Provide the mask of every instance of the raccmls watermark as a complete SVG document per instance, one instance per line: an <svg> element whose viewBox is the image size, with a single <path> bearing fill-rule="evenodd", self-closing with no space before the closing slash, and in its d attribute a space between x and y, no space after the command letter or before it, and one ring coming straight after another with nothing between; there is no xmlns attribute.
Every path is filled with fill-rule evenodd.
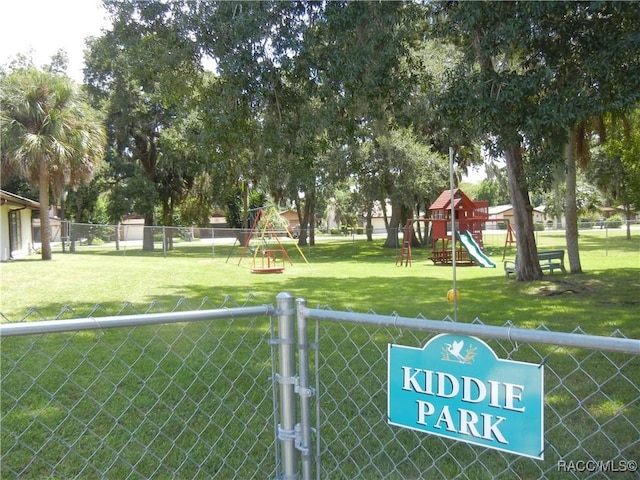
<svg viewBox="0 0 640 480"><path fill-rule="evenodd" d="M587 472L591 473L596 472L616 473L631 472L636 472L638 468L637 460L583 460L571 461L559 460L557 466L558 471L563 472Z"/></svg>

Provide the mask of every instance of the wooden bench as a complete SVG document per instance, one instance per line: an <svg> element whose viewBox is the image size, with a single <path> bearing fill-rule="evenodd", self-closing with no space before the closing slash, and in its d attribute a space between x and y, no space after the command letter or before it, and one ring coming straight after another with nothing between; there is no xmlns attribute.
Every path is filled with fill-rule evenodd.
<svg viewBox="0 0 640 480"><path fill-rule="evenodd" d="M564 274L566 271L564 264L564 250L560 249L558 250L554 250L538 251L537 253L540 266L543 271L548 271L552 273L557 269L561 270ZM516 262L508 260L504 262L504 268L507 278L511 274L515 274L517 267Z"/></svg>

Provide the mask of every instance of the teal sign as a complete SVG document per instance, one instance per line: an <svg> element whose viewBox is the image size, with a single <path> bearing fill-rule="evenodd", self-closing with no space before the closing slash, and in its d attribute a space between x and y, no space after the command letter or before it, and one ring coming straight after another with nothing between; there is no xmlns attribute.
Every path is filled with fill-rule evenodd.
<svg viewBox="0 0 640 480"><path fill-rule="evenodd" d="M487 344L475 337L443 334L434 337L422 348L418 348L389 344L388 349L388 420L390 424L537 459L543 459L543 366L535 364L499 359Z"/></svg>

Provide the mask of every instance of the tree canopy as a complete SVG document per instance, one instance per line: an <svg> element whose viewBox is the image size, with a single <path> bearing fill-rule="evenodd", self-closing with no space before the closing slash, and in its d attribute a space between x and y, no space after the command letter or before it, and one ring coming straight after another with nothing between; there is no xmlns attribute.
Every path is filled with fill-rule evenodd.
<svg viewBox="0 0 640 480"><path fill-rule="evenodd" d="M51 260L51 233L49 217L50 191L56 200L60 200L66 188L75 187L90 180L103 157L105 138L102 122L96 111L90 107L77 85L64 75L31 67L19 69L2 77L0 84L0 123L2 147L2 172L15 172L31 181L39 190L40 216L40 228L43 260Z"/></svg>
<svg viewBox="0 0 640 480"><path fill-rule="evenodd" d="M601 174L598 185L607 196L631 204L636 186L630 179L638 164L631 135L622 134L613 118L631 119L640 99L639 10L630 2L253 2L131 1L103 0L113 26L88 44L85 79L94 107L103 110L108 136L103 186L109 199L107 211L114 222L133 210L145 216L145 224L205 224L213 208L227 208L236 224L248 226L251 199L268 197L276 206L297 209L302 228L299 243L313 242L315 220L330 202L349 212L354 204L365 218L375 205L390 206L386 246L396 246L398 232L407 219L421 214L448 184L446 170L449 146L454 146L458 174L481 161L481 146L491 158L505 158L506 167L481 186L479 195L513 203L518 250L518 280L540 279L532 217L533 203L545 191L556 191L553 210L563 209L568 219L566 240L572 272L580 272L577 239L577 169L589 167L589 151L597 141L604 144L592 157L595 169L623 172L622 178ZM634 133L638 129L636 121L626 121ZM63 54L51 65L64 66ZM149 235L144 248L154 248Z"/></svg>
<svg viewBox="0 0 640 480"><path fill-rule="evenodd" d="M635 5L621 2L443 2L433 4L435 34L443 40L457 46L463 55L461 62L449 70L449 85L440 98L440 104L452 127L458 130L473 128L493 154L505 156L518 245L518 280L542 278L537 260L529 192L531 186L549 187L559 159L565 159L567 190L566 208L567 222L567 244L572 272L580 272L577 244L577 220L575 204L575 159L580 153L584 138L580 133L588 119L608 111L617 111L633 107L640 98L640 62L637 29L640 13Z"/></svg>

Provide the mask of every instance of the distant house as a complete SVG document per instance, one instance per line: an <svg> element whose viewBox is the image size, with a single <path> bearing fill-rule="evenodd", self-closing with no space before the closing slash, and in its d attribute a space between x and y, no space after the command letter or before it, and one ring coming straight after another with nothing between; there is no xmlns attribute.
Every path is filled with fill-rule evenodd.
<svg viewBox="0 0 640 480"><path fill-rule="evenodd" d="M300 222L299 221L297 212L293 210L289 209L284 211L279 212L280 216L284 218L288 224L290 229L294 229L299 226Z"/></svg>
<svg viewBox="0 0 640 480"><path fill-rule="evenodd" d="M376 199L373 203L371 210L371 224L373 232L386 232L387 227L385 221L385 214L384 214L382 202ZM366 227L366 222L367 212L363 211L358 214L357 220L360 227ZM392 206L390 200L386 198L385 205L387 215L390 216L392 211ZM335 220L328 218L328 229L334 228L338 228L341 226L336 224Z"/></svg>
<svg viewBox="0 0 640 480"><path fill-rule="evenodd" d="M373 230L375 232L382 231L386 231L386 225L382 206L382 202L376 200L373 205L372 212L372 217L371 221ZM392 206L390 200L386 199L385 202L385 206L387 215L390 215L392 211Z"/></svg>
<svg viewBox="0 0 640 480"><path fill-rule="evenodd" d="M27 256L30 252L34 250L34 234L32 218L33 211L39 211L39 203L37 202L0 189L0 261L7 261L11 259Z"/></svg>
<svg viewBox="0 0 640 480"><path fill-rule="evenodd" d="M119 225L119 239L122 241L142 241L144 236L144 217L135 213L131 214L125 215Z"/></svg>
<svg viewBox="0 0 640 480"><path fill-rule="evenodd" d="M621 205L614 208L610 207L605 207L599 208L603 218L608 218L614 215L619 215L623 218L626 218L627 213L625 207ZM640 213L635 207L631 206L627 220L637 220L640 215Z"/></svg>
<svg viewBox="0 0 640 480"><path fill-rule="evenodd" d="M511 204L490 206L488 210L490 222L487 225L487 229L500 228L498 225L503 222L505 223L508 221L513 227L514 223L514 210ZM545 212L545 208L541 206L533 208L533 219L534 223L543 223L547 220Z"/></svg>
<svg viewBox="0 0 640 480"><path fill-rule="evenodd" d="M513 206L509 204L504 205L489 206L488 211L489 220L493 220L487 223L487 229L499 228L503 226L498 224L509 222L513 225L514 213Z"/></svg>

